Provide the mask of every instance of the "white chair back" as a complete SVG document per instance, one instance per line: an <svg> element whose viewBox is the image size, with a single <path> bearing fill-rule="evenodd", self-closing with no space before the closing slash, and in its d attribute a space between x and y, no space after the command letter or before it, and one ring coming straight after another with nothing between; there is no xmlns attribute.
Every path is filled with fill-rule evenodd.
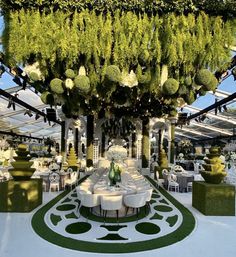
<svg viewBox="0 0 236 257"><path fill-rule="evenodd" d="M176 171L181 172L185 171L183 167L179 165L175 165L174 168L175 173Z"/></svg>
<svg viewBox="0 0 236 257"><path fill-rule="evenodd" d="M177 179L177 176L174 174L169 174L168 176L168 180L171 181L175 181L176 183Z"/></svg>
<svg viewBox="0 0 236 257"><path fill-rule="evenodd" d="M162 175L168 175L169 173L170 172L166 169L163 169L162 171Z"/></svg>
<svg viewBox="0 0 236 257"><path fill-rule="evenodd" d="M138 208L142 207L146 205L147 197L147 193L145 192L141 192L141 193L126 195L124 197L124 202L125 206L133 208Z"/></svg>
<svg viewBox="0 0 236 257"><path fill-rule="evenodd" d="M111 196L107 195L103 195L102 197L101 195L101 208L104 210L118 210L122 208L122 206L123 196L121 195L117 195Z"/></svg>
<svg viewBox="0 0 236 257"><path fill-rule="evenodd" d="M73 169L69 167L68 169L67 167L67 172L70 173L74 172L73 171Z"/></svg>
<svg viewBox="0 0 236 257"><path fill-rule="evenodd" d="M81 205L87 207L91 208L100 205L100 195L96 194L85 193L81 194Z"/></svg>
<svg viewBox="0 0 236 257"><path fill-rule="evenodd" d="M59 183L60 179L60 175L58 173L54 172L52 172L51 174L50 172L49 178L50 184L55 183Z"/></svg>

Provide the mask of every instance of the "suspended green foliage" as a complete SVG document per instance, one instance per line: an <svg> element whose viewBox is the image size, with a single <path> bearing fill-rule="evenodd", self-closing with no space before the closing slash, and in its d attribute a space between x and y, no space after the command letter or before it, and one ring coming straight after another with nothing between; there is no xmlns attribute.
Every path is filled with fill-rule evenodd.
<svg viewBox="0 0 236 257"><path fill-rule="evenodd" d="M125 106L127 115L131 113L143 115L156 115L161 116L170 112L170 108L153 108L153 104L162 105L169 95L174 99L183 98L189 103L194 101L202 85L204 91L216 89L218 82L208 70L211 78L207 83L198 82L198 71L206 68L213 71L229 59L230 51L225 47L232 44L235 34L235 23L231 20L226 21L219 17L212 17L202 12L196 15L192 13L186 14L161 14L126 11L117 9L104 13L86 9L80 11L64 12L59 9L51 8L46 10L20 9L16 11L12 11L6 16L7 22L3 36L3 45L7 62L12 66L12 59L24 66L31 62L38 61L44 80L39 81L36 76L31 77L32 81L41 82L41 91L50 91L58 102L73 102L73 105L67 105L64 109L70 110L72 114L84 112L90 113L95 111L99 113L102 108L106 108L108 112L117 111L117 106ZM133 90L122 99L120 91L123 79L122 74L132 74L139 81L133 86ZM161 69L164 65L168 68L168 78L173 78L172 83L166 82L161 88ZM89 103L95 96L98 100L97 108L89 108ZM146 93L150 99L150 103L145 100L140 101ZM173 103L166 103L162 106L167 106ZM83 66L83 74L79 73ZM70 1L64 1L65 6ZM78 95L83 97L78 100ZM119 99L114 98L117 94ZM144 112L139 111L144 108Z"/></svg>

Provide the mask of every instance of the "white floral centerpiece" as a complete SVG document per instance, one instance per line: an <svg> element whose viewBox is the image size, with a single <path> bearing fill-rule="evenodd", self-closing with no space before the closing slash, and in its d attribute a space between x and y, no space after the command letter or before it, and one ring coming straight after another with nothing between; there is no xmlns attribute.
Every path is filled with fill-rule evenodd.
<svg viewBox="0 0 236 257"><path fill-rule="evenodd" d="M111 161L112 159L116 162L122 161L123 162L127 157L127 151L123 146L119 145L113 145L115 146L111 146L107 152L107 159Z"/></svg>

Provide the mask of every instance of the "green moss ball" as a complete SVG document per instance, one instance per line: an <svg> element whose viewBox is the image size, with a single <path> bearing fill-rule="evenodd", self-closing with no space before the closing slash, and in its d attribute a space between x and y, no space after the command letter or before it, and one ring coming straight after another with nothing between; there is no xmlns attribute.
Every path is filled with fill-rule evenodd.
<svg viewBox="0 0 236 257"><path fill-rule="evenodd" d="M121 79L121 72L118 66L114 65L109 65L106 70L106 78L111 81L114 82L119 82Z"/></svg>
<svg viewBox="0 0 236 257"><path fill-rule="evenodd" d="M31 71L33 72L30 72L29 76L30 80L35 81L33 82L38 81L40 80L39 74L38 76L38 73Z"/></svg>
<svg viewBox="0 0 236 257"><path fill-rule="evenodd" d="M53 94L49 93L51 92L46 91L42 93L40 97L42 101L44 104L48 104L52 105L54 102L54 98Z"/></svg>
<svg viewBox="0 0 236 257"><path fill-rule="evenodd" d="M202 69L197 72L195 77L194 80L197 85L202 85L204 86L209 84L212 79L212 75L213 76L211 72L208 70L206 69Z"/></svg>
<svg viewBox="0 0 236 257"><path fill-rule="evenodd" d="M179 82L176 80L172 78L167 79L165 82L164 82L162 90L165 95L173 95L178 91L179 87Z"/></svg>
<svg viewBox="0 0 236 257"><path fill-rule="evenodd" d="M75 77L74 81L75 87L79 89L81 91L85 93L88 93L90 89L90 81L88 77L83 75L79 75Z"/></svg>
<svg viewBox="0 0 236 257"><path fill-rule="evenodd" d="M214 91L217 87L217 86L219 83L215 76L212 74L212 77L209 83L203 86L203 89L206 91Z"/></svg>
<svg viewBox="0 0 236 257"><path fill-rule="evenodd" d="M63 85L63 81L60 79L56 78L52 80L51 80L50 84L50 88L52 92L54 92L58 94L63 94L64 90Z"/></svg>
<svg viewBox="0 0 236 257"><path fill-rule="evenodd" d="M75 70L69 69L68 68L65 72L65 75L67 78L74 79L76 75L74 71Z"/></svg>

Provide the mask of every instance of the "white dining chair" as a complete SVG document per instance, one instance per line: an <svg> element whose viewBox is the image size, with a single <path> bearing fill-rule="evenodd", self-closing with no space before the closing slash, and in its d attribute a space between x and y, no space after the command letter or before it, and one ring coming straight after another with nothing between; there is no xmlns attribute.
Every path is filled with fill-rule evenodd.
<svg viewBox="0 0 236 257"><path fill-rule="evenodd" d="M70 178L66 179L65 182L65 187L68 186L69 186L72 191L73 186L76 185L77 185L78 181L78 172L76 171L72 171L70 174Z"/></svg>
<svg viewBox="0 0 236 257"><path fill-rule="evenodd" d="M140 208L145 206L146 205L147 197L148 197L146 192L145 191L135 194L125 195L124 198L124 204L126 208L126 215L128 212L129 208L133 208L133 212L136 208L136 212L137 218L138 220L138 216Z"/></svg>
<svg viewBox="0 0 236 257"><path fill-rule="evenodd" d="M60 189L60 175L58 173L54 172L52 172L51 174L50 172L49 179L49 192L51 192L52 188L55 188L58 192Z"/></svg>
<svg viewBox="0 0 236 257"><path fill-rule="evenodd" d="M113 196L106 195L102 195L101 198L101 208L103 212L104 222L105 222L107 214L107 211L116 211L117 221L118 223L119 217L119 211L122 207L123 196L121 195L111 195Z"/></svg>
<svg viewBox="0 0 236 257"><path fill-rule="evenodd" d="M170 191L171 189L175 189L174 190L179 192L179 184L177 182L177 176L173 174L169 174L167 179L168 181L168 191Z"/></svg>
<svg viewBox="0 0 236 257"><path fill-rule="evenodd" d="M80 191L79 194L77 190L78 199L80 200L79 210L78 208L79 214L80 212L80 208L83 206L88 208L88 214L86 218L88 219L90 213L92 213L94 207L100 206L101 201L100 200L100 195L96 194L93 194L89 191Z"/></svg>
<svg viewBox="0 0 236 257"><path fill-rule="evenodd" d="M187 185L187 192L192 191L192 185L193 183L192 182L188 182Z"/></svg>
<svg viewBox="0 0 236 257"><path fill-rule="evenodd" d="M177 172L184 172L185 171L183 167L179 165L175 165L174 167L174 171Z"/></svg>
<svg viewBox="0 0 236 257"><path fill-rule="evenodd" d="M157 170L155 171L156 177L156 185L158 189L159 187L159 176L160 178L159 171Z"/></svg>
<svg viewBox="0 0 236 257"><path fill-rule="evenodd" d="M168 169L163 169L162 171L162 175L169 175L170 171L169 173Z"/></svg>

